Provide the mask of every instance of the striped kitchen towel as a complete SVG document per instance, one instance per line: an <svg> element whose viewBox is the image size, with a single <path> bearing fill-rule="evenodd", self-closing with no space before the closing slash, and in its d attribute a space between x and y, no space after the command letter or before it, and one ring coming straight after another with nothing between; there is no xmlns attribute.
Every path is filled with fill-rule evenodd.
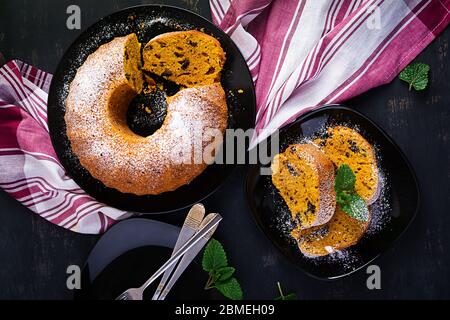
<svg viewBox="0 0 450 320"><path fill-rule="evenodd" d="M247 62L255 83L257 102L256 131L252 139L251 148L266 138L277 129L291 122L303 113L323 104L339 103L375 87L389 82L449 24L450 0L210 0L213 22L230 35L241 51Z"/></svg>
<svg viewBox="0 0 450 320"><path fill-rule="evenodd" d="M8 63L0 68L0 187L19 202L50 222L71 230L82 233L101 233L118 220L131 214L101 204L83 192L77 184L67 176L56 155L52 146L48 132L47 117L47 94L52 76L45 72L16 60Z"/></svg>
<svg viewBox="0 0 450 320"><path fill-rule="evenodd" d="M290 122L302 113L324 103L340 102L391 80L428 44L448 25L450 0L226 0L210 0L213 21L229 34L239 47L247 61L256 85L257 103L256 133L252 142L253 147L275 130ZM8 63L0 68L0 187L28 208L53 223L74 231L84 233L101 233L117 221L132 214L102 205L86 194L66 174L55 154L48 133L46 109L47 93L52 75L17 60Z"/></svg>

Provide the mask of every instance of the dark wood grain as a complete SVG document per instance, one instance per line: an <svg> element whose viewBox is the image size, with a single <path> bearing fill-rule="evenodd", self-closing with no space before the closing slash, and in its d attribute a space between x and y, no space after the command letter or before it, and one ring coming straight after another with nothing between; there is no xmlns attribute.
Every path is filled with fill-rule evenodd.
<svg viewBox="0 0 450 320"><path fill-rule="evenodd" d="M387 299L450 298L450 231L450 183L450 119L449 46L450 30L447 30L416 59L431 65L431 80L429 88L423 93L409 92L407 86L396 79L391 84L375 89L348 102L349 106L359 110L374 120L389 133L405 152L417 173L422 193L421 211L410 228L393 248L376 260L382 271L382 290L372 292L366 288L366 274L362 271L348 278L332 282L322 282L308 277L298 270L274 249L252 220L245 201L243 182L247 168L238 168L220 189L205 202L208 210L221 212L225 217L217 236L229 250L229 258L237 268L237 276L241 281L247 298L271 298L276 295L276 280L282 281L287 291L296 291L300 299L345 299L350 298ZM70 299L73 293L66 289L66 267L71 264L82 264L98 237L76 234L54 226L30 212L8 197L4 192L0 192L0 298L37 299ZM153 1L111 0L69 0L0 0L0 50L6 59L19 58L51 72L56 66L64 51L81 31L68 31L65 25L67 5L78 4L82 10L82 27L85 28L103 16L122 8ZM160 1L189 9L209 18L209 7L206 0ZM183 215L175 214L159 218L169 222L179 223Z"/></svg>

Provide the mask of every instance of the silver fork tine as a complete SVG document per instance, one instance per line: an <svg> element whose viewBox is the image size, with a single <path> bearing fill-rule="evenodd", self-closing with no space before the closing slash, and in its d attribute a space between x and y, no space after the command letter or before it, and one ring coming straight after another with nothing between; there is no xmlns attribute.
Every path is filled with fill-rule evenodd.
<svg viewBox="0 0 450 320"><path fill-rule="evenodd" d="M205 213L205 207L201 204L195 204L190 210L185 220L173 250L172 255L190 238L196 233L204 217ZM157 300L163 289L172 272L176 265L172 265L171 267L166 270L151 300Z"/></svg>
<svg viewBox="0 0 450 320"><path fill-rule="evenodd" d="M117 297L116 300L128 300L128 295L125 293L123 293Z"/></svg>
<svg viewBox="0 0 450 320"><path fill-rule="evenodd" d="M192 249L184 255L178 265L167 284L160 295L158 300L164 300L174 285L181 275L205 245L212 236L215 231L217 226L205 235L203 237ZM218 214L212 213L206 216L204 220L200 223L199 229L201 228L214 218Z"/></svg>
<svg viewBox="0 0 450 320"><path fill-rule="evenodd" d="M169 268L179 260L183 255L194 247L203 237L205 235L215 228L220 222L223 218L218 214L203 227L191 238L167 261L139 288L131 288L125 291L133 300L141 300L143 295L143 291L154 281L160 276Z"/></svg>

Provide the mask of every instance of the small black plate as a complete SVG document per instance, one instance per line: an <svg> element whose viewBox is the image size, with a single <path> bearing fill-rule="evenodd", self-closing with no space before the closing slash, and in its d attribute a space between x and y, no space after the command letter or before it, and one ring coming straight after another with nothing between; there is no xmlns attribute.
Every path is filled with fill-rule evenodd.
<svg viewBox="0 0 450 320"><path fill-rule="evenodd" d="M373 218L371 224L379 224L369 226L369 230L374 229L365 235L356 245L332 256L311 259L303 256L293 238L289 236L289 230L280 220L289 221L289 212L287 206L272 183L270 175L260 175L260 165L256 165L251 168L247 177L246 185L247 199L254 217L259 227L279 250L301 269L311 276L321 279L334 279L348 275L364 267L390 247L406 229L414 218L419 208L419 190L414 171L403 153L391 138L379 127L372 121L363 115L349 108L339 105L329 105L313 111L302 116L293 123L280 131L280 151L284 151L289 144L297 142L305 137L309 137L321 129L333 125L349 125L356 128L377 150L379 166L383 175L384 185L382 198L372 205L383 215L382 220Z"/></svg>
<svg viewBox="0 0 450 320"><path fill-rule="evenodd" d="M131 287L137 287L143 284L170 256L181 228L153 220L138 218L133 218L118 223L102 236L91 252L82 273L81 289L75 291L74 299L79 300L112 300L127 289ZM220 296L212 290L205 291L203 287L207 280L208 275L202 269L199 255L184 272L167 297L170 300L213 299ZM158 279L144 291L144 300L151 299L160 279Z"/></svg>
<svg viewBox="0 0 450 320"><path fill-rule="evenodd" d="M222 74L222 85L225 89L229 114L229 128L246 130L254 127L255 111L255 96L252 78L245 61L235 44L225 33L204 18L189 11L174 7L157 5L146 5L128 8L108 16L97 22L80 35L66 52L58 66L53 78L48 97L48 119L51 139L56 152L67 173L88 193L100 201L120 209L149 213L157 213L177 210L186 207L203 199L215 191L233 169L234 165L225 165L215 164L211 165L199 176L188 185L183 186L172 192L168 192L155 196L138 196L131 194L125 194L106 186L98 180L93 178L87 170L82 167L77 157L73 153L66 132L66 125L64 120L65 110L65 102L70 84L79 68L90 54L96 50L99 46L110 41L114 38L135 32L143 43L160 34L172 31L189 30L196 29L212 35L218 39L226 53L227 59Z"/></svg>

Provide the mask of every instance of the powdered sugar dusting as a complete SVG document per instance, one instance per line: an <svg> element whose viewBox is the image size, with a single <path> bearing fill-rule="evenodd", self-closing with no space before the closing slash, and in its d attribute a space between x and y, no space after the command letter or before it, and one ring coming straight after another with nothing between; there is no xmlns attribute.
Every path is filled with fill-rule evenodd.
<svg viewBox="0 0 450 320"><path fill-rule="evenodd" d="M367 229L361 241L377 235L387 224L391 220L390 213L391 209L389 200L390 196L390 189L389 178L386 172L383 171L381 153L376 145L373 145L377 159L380 188L377 200L369 207L371 214L371 220ZM274 202L275 217L273 221L275 227L290 244L296 240L290 234L296 225L294 221L292 221L290 212L274 185L267 179L267 188L273 196ZM317 257L305 256L311 263L319 265L324 262L331 263L337 263L345 269L349 271L355 269L355 267L361 260L357 247L353 246L340 251L330 247L326 250L331 253L327 256ZM328 123L322 123L319 128L315 127L314 131L307 132L304 136L291 136L285 139L286 145L300 143L310 143L318 136L324 133L332 125ZM364 137L364 131L357 126L346 123L338 125L343 125L351 128L357 131ZM299 254L302 254L299 249Z"/></svg>
<svg viewBox="0 0 450 320"><path fill-rule="evenodd" d="M130 36L116 38L110 42L99 47L94 53L90 55L78 70L70 88L66 103L66 115L67 135L71 142L73 151L90 174L108 186L125 193L144 194L157 194L175 189L190 182L206 168L206 163L202 161L194 162L195 143L199 133L201 138L204 130L213 129L223 132L227 126L227 118L228 114L224 91L219 83L205 86L184 89L168 99L167 116L162 126L153 134L147 137L140 136L132 132L127 126L123 110L136 94L129 85L124 72L123 52L126 41ZM212 144L210 140L200 140L199 153Z"/></svg>
<svg viewBox="0 0 450 320"><path fill-rule="evenodd" d="M390 192L390 187L388 181L384 172L380 170L379 173L380 193L378 199L370 206L371 216L371 220L368 228L366 232L368 236L376 234L382 230L386 224L390 221L391 217L389 213L391 209L388 197Z"/></svg>

